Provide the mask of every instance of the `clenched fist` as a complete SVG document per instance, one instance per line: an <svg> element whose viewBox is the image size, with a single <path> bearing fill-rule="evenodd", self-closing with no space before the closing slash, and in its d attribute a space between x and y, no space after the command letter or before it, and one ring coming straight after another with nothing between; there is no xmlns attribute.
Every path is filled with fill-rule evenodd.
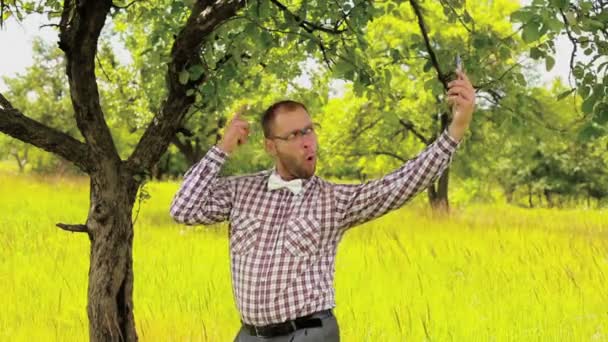
<svg viewBox="0 0 608 342"><path fill-rule="evenodd" d="M219 148L228 154L232 153L238 146L246 143L249 135L249 124L246 120L241 117L241 115L247 108L247 106L243 106L238 110L233 118L229 123L225 130L222 138L218 145Z"/></svg>

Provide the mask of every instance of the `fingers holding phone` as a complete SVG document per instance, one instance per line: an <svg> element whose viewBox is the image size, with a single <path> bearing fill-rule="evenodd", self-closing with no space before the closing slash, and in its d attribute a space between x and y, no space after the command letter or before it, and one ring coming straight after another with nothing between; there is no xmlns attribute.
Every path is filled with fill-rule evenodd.
<svg viewBox="0 0 608 342"><path fill-rule="evenodd" d="M463 70L462 63L459 56L456 56L455 69L456 79L448 83L447 101L452 106L453 118L450 127L450 133L452 133L453 127L456 134L455 138L460 139L464 134L470 123L475 106L475 91L467 75Z"/></svg>

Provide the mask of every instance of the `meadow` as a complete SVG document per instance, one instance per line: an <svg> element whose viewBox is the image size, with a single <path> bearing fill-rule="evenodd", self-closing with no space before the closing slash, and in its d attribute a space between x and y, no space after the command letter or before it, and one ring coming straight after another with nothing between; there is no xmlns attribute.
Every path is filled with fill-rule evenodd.
<svg viewBox="0 0 608 342"><path fill-rule="evenodd" d="M422 205L415 204L348 231L339 249L336 274L337 304L335 311L344 341L608 341L608 335L608 212L599 210L567 210L525 209L503 205L477 205L454 208L450 217L435 217ZM86 219L88 200L88 182L85 178L20 175L0 169L0 290L2 301L0 313L0 341L87 341L86 298L89 241L86 235L68 233L55 227L56 222L81 223ZM240 324L231 293L226 226L188 228L175 224L168 214L169 203L179 184L175 182L154 182L147 185L151 198L142 204L135 228L134 257L135 279L134 301L138 333L142 341L232 341Z"/></svg>

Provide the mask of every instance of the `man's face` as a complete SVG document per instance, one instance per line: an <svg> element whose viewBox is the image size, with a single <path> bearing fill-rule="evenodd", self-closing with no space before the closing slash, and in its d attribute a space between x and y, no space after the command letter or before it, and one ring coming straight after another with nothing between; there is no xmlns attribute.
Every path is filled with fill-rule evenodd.
<svg viewBox="0 0 608 342"><path fill-rule="evenodd" d="M277 163L293 178L309 178L314 175L316 167L317 136L314 130L306 130L313 128L313 123L308 113L301 107L291 110L281 109L277 112L272 125L272 136L265 140L266 150L277 159Z"/></svg>

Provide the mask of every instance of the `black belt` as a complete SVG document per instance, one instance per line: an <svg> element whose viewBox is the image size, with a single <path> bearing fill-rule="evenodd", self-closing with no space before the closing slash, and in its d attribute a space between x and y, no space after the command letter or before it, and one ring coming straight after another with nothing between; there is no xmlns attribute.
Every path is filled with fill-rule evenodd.
<svg viewBox="0 0 608 342"><path fill-rule="evenodd" d="M322 319L315 316L322 315L329 316L333 315L331 309L328 309L294 319L285 322L263 326L255 326L243 323L243 326L246 331L253 336L262 337L275 337L289 334L297 330L307 328L322 327Z"/></svg>

